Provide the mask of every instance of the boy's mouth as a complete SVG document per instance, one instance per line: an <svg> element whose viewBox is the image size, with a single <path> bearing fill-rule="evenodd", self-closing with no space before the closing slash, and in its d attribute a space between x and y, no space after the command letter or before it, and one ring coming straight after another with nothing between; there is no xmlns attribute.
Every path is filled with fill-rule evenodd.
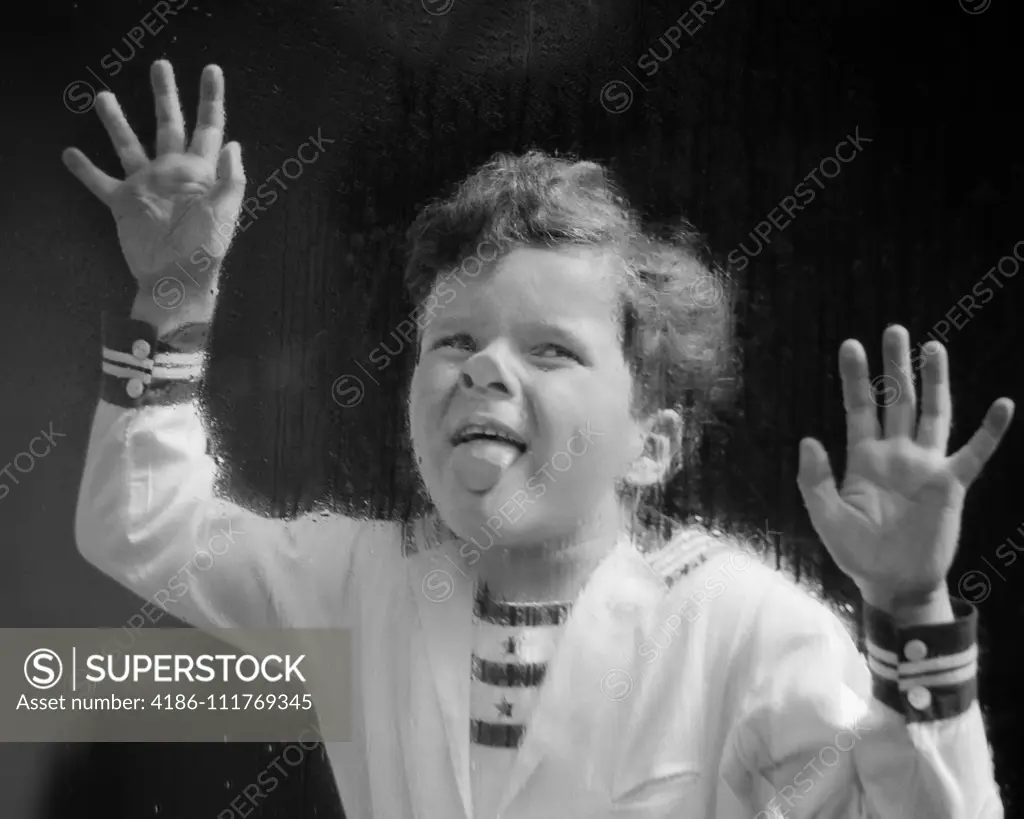
<svg viewBox="0 0 1024 819"><path fill-rule="evenodd" d="M483 496L495 488L512 465L518 461L527 450L527 444L523 436L510 426L490 416L475 413L459 423L450 439L453 447L452 465L456 482L472 494Z"/></svg>
<svg viewBox="0 0 1024 819"><path fill-rule="evenodd" d="M525 441L517 432L506 425L491 419L468 421L460 425L451 439L453 447L469 444L474 444L474 448L498 446L514 449L517 456L527 451L527 445Z"/></svg>

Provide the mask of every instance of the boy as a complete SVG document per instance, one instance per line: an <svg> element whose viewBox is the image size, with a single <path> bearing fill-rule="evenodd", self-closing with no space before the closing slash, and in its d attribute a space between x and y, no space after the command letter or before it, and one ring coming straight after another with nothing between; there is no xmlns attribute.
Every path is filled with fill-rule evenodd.
<svg viewBox="0 0 1024 819"><path fill-rule="evenodd" d="M692 377L714 373L728 311L692 296L705 272L691 252L658 247L668 262L637 259L635 218L596 165L533 155L497 158L464 183L452 199L428 206L413 225L406 281L422 312L408 423L421 477L436 511L412 525L312 515L290 522L266 520L212 495L215 469L193 397L215 300L217 270L191 270L209 290L185 292L170 310L160 288L239 212L245 187L237 143L223 146L223 77L214 65L204 70L198 126L188 151L171 66L160 61L152 73L159 125L156 159L148 159L109 93L96 104L129 176L118 183L70 148L66 164L114 212L126 259L140 287L131 319L106 319L103 396L96 413L76 522L79 549L96 567L199 628L355 628L355 740L326 744L348 817L368 817L842 817L1001 817L1002 813L976 695L976 611L945 591L966 489L995 450L1012 417L1013 404L1000 398L966 447L946 458L950 416L945 351L937 345L924 367L922 413L918 429L906 331L895 326L883 336L888 376L902 387L880 430L861 345L844 343L840 357L849 439L847 474L840 495L819 442L802 441L799 483L813 522L837 563L858 584L867 604L868 664L828 609L724 539L686 529L661 548L640 549L650 538L630 510L664 482L683 452L685 426L677 391ZM168 576L224 530L238 534L208 571L188 575L187 594L156 596ZM309 682L315 700L330 695L327 674Z"/></svg>

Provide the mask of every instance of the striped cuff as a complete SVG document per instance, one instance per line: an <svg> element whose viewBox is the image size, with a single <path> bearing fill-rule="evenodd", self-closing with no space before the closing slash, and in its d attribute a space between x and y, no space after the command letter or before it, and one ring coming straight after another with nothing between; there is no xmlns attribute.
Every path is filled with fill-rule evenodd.
<svg viewBox="0 0 1024 819"><path fill-rule="evenodd" d="M965 712L977 697L977 610L968 602L953 599L954 622L899 628L888 614L868 605L864 606L868 663L872 675L874 696L911 722L933 721L955 717Z"/></svg>
<svg viewBox="0 0 1024 819"><path fill-rule="evenodd" d="M194 324L180 328L168 337L157 339L155 329L146 322L104 314L102 330L103 348L101 397L106 402L124 407L185 403L194 399L204 370L204 347L208 331L207 324Z"/></svg>

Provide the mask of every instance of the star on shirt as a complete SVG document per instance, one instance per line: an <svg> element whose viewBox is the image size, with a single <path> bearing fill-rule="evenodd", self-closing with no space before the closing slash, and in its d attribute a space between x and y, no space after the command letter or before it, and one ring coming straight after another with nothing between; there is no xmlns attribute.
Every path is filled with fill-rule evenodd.
<svg viewBox="0 0 1024 819"><path fill-rule="evenodd" d="M513 705L503 696L502 702L494 704L501 716L507 717L511 718Z"/></svg>
<svg viewBox="0 0 1024 819"><path fill-rule="evenodd" d="M513 636L511 636L502 642L505 650L507 654L516 654L517 648L517 639Z"/></svg>

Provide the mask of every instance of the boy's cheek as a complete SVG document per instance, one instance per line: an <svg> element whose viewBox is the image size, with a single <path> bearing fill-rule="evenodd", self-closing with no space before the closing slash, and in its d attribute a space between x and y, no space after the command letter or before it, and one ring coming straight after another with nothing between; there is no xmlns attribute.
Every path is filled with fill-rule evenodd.
<svg viewBox="0 0 1024 819"><path fill-rule="evenodd" d="M433 353L422 353L415 366L410 385L410 395L417 404L436 406L447 399L457 385L461 374L461 366L454 361L443 358Z"/></svg>
<svg viewBox="0 0 1024 819"><path fill-rule="evenodd" d="M432 429L436 435L443 427L445 402L455 383L447 368L429 364L416 367L410 386L408 409L410 429L426 435Z"/></svg>

